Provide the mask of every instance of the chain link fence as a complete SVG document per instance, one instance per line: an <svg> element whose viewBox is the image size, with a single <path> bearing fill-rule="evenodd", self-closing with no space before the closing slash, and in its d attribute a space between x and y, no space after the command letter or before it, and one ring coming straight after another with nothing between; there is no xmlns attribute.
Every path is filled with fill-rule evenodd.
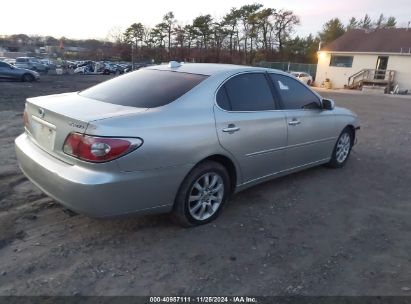
<svg viewBox="0 0 411 304"><path fill-rule="evenodd" d="M287 72L305 72L309 74L313 77L315 77L317 68L317 64L306 64L302 63L284 62L267 62L263 61L259 63L258 62L257 66L268 68L281 70Z"/></svg>

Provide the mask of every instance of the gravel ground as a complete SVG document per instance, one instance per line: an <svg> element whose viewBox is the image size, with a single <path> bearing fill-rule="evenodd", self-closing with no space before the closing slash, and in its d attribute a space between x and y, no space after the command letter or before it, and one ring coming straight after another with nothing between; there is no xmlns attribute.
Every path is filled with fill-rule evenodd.
<svg viewBox="0 0 411 304"><path fill-rule="evenodd" d="M106 79L106 76L45 76L39 83L0 82L0 295L258 295L411 295L411 195L409 190L411 183L411 98L402 98L321 91L322 96L333 98L338 105L350 108L360 116L362 127L358 142L346 167L338 170L319 167L265 183L235 195L225 208L219 219L212 224L190 229L179 228L166 215L110 220L98 220L65 212L62 207L36 189L19 171L14 153L13 140L22 130L22 113L25 97L79 90Z"/></svg>

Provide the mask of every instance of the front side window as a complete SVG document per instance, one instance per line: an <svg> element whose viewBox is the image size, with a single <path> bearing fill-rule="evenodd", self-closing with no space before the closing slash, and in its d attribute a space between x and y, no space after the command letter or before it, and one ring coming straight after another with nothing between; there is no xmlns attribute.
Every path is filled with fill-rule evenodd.
<svg viewBox="0 0 411 304"><path fill-rule="evenodd" d="M343 56L331 55L330 64L330 66L339 67L352 67L353 60L353 56Z"/></svg>
<svg viewBox="0 0 411 304"><path fill-rule="evenodd" d="M310 90L298 81L288 76L277 74L269 74L272 80L275 88L281 98L284 109L317 109L321 108L321 104L319 98Z"/></svg>
<svg viewBox="0 0 411 304"><path fill-rule="evenodd" d="M145 108L152 108L165 105L177 99L189 91L208 77L204 75L169 71L151 70L139 70L102 83L78 93L82 96L109 103L126 106Z"/></svg>
<svg viewBox="0 0 411 304"><path fill-rule="evenodd" d="M275 110L275 104L269 85L265 76L263 73L246 73L234 77L230 79L221 87L217 93L217 104L223 109L230 111L252 111Z"/></svg>

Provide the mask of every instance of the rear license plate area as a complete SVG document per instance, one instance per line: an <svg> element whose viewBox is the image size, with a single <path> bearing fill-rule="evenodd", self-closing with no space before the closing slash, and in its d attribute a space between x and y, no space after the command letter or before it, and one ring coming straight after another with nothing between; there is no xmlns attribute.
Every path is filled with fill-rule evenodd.
<svg viewBox="0 0 411 304"><path fill-rule="evenodd" d="M52 124L37 117L33 116L32 117L31 124L30 126L31 132L30 132L33 138L37 144L46 149L50 151L52 151L54 147L55 138L56 134L56 129L55 125Z"/></svg>

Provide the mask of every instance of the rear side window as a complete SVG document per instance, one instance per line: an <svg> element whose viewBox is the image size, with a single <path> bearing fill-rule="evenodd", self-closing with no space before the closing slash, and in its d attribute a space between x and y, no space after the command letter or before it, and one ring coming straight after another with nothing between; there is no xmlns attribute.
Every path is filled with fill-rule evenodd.
<svg viewBox="0 0 411 304"><path fill-rule="evenodd" d="M145 108L152 108L165 105L177 99L208 77L204 75L156 70L139 70L107 81L80 92L80 95L86 97L109 103L126 106Z"/></svg>
<svg viewBox="0 0 411 304"><path fill-rule="evenodd" d="M16 61L18 63L23 63L27 61L27 59L25 58L17 58Z"/></svg>
<svg viewBox="0 0 411 304"><path fill-rule="evenodd" d="M275 106L274 99L265 75L261 73L246 73L234 77L227 81L219 90L217 94L217 103L222 109L230 111L253 111L274 110Z"/></svg>
<svg viewBox="0 0 411 304"><path fill-rule="evenodd" d="M317 109L321 108L319 98L310 90L302 84L299 81L288 76L277 74L269 74L274 84L275 89L279 94L281 98L283 105L284 109Z"/></svg>

